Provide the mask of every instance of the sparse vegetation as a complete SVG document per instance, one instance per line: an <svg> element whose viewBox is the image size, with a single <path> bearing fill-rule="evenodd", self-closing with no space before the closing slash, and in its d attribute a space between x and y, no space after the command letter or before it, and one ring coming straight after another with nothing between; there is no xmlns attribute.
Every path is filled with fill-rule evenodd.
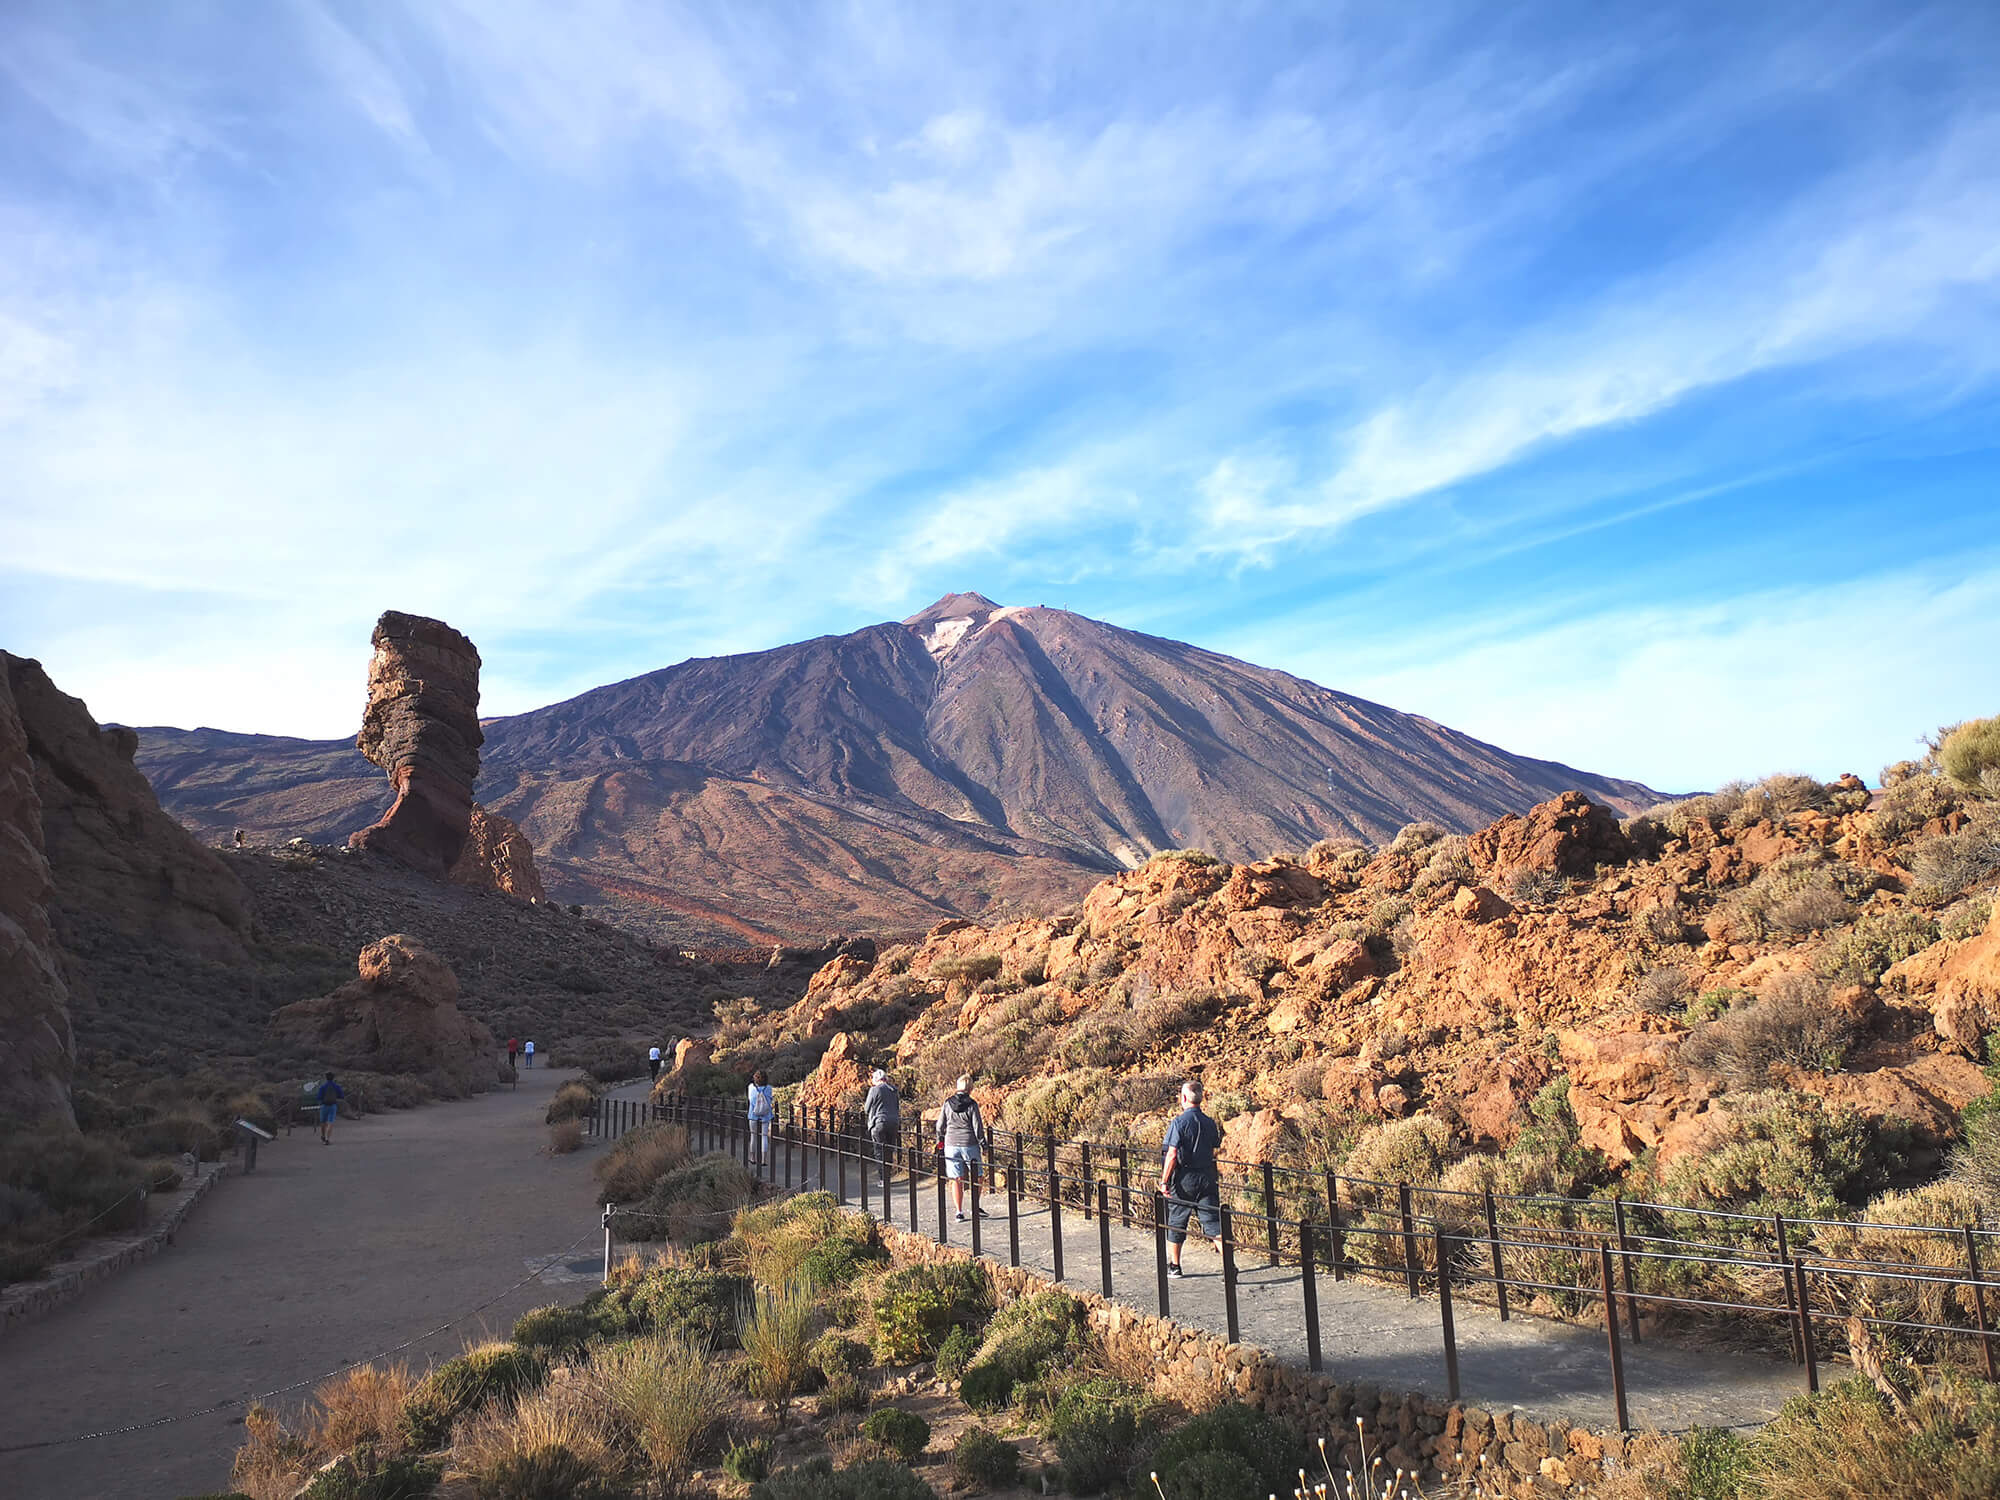
<svg viewBox="0 0 2000 1500"><path fill-rule="evenodd" d="M1816 975L1793 973L1772 980L1752 1003L1738 1006L1692 1033L1682 1053L1689 1068L1721 1078L1733 1089L1750 1090L1769 1086L1773 1069L1783 1067L1822 1072L1839 1069L1853 1041L1853 1021L1827 1001L1824 981Z"/></svg>
<svg viewBox="0 0 2000 1500"><path fill-rule="evenodd" d="M1937 759L1944 776L1960 790L1982 797L2000 797L2000 716L1961 724L1943 735L1937 748Z"/></svg>

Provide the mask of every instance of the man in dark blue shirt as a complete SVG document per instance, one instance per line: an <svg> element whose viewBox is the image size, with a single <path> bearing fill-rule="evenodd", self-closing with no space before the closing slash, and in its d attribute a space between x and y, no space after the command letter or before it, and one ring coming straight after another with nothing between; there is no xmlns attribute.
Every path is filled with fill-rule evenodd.
<svg viewBox="0 0 2000 1500"><path fill-rule="evenodd" d="M1198 1217L1202 1230L1219 1244L1221 1231L1217 1153L1222 1140L1219 1124L1201 1110L1202 1083L1191 1079L1181 1089L1182 1112L1170 1123L1163 1141L1164 1157L1159 1189L1167 1201L1168 1276L1181 1278L1181 1257L1191 1213Z"/></svg>
<svg viewBox="0 0 2000 1500"><path fill-rule="evenodd" d="M339 1101L344 1098L344 1089L336 1082L333 1072L328 1072L315 1091L319 1110L320 1133L324 1144L330 1144L331 1129L338 1117Z"/></svg>

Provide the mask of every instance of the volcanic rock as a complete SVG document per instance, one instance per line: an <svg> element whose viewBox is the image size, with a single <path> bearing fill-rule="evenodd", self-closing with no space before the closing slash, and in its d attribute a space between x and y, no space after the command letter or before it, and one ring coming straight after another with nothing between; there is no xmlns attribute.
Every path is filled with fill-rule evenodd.
<svg viewBox="0 0 2000 1500"><path fill-rule="evenodd" d="M2000 1028L2000 902L1996 904L1985 930L1977 937L1959 946L1942 968L1937 980L1933 1005L1934 1027L1940 1037L1972 1059L1979 1057L1983 1037Z"/></svg>
<svg viewBox="0 0 2000 1500"><path fill-rule="evenodd" d="M1475 868L1494 885L1520 872L1550 872L1573 877L1588 877L1602 864L1623 864L1634 851L1612 810L1594 802L1580 791L1569 791L1533 807L1526 815L1509 815L1470 836L1468 853Z"/></svg>
<svg viewBox="0 0 2000 1500"><path fill-rule="evenodd" d="M469 640L441 621L389 611L380 617L373 633L374 654L369 668L369 699L356 747L386 773L397 797L380 822L351 836L352 847L383 853L442 881L458 862L468 840L483 733L478 720L480 656Z"/></svg>
<svg viewBox="0 0 2000 1500"><path fill-rule="evenodd" d="M74 1125L69 1090L74 1058L67 994L49 916L53 877L45 854L40 805L26 732L14 704L8 671L0 671L0 1120L31 1125L50 1122Z"/></svg>
<svg viewBox="0 0 2000 1500"><path fill-rule="evenodd" d="M526 900L546 900L546 895L535 865L533 847L512 820L473 804L464 848L448 874L454 884L498 891Z"/></svg>
<svg viewBox="0 0 2000 1500"><path fill-rule="evenodd" d="M84 703L57 690L38 662L0 653L34 770L44 845L54 881L53 908L70 917L86 913L128 933L153 939L210 960L244 961L250 922L248 893L218 855L200 844L162 810L149 782L133 763L138 736L128 727L100 727Z"/></svg>
<svg viewBox="0 0 2000 1500"><path fill-rule="evenodd" d="M389 935L360 950L357 978L328 995L287 1005L273 1014L271 1026L278 1039L310 1053L318 1066L415 1075L441 1094L455 1096L486 1091L502 1079L504 1069L491 1031L458 1011L459 985L449 966L412 936Z"/></svg>

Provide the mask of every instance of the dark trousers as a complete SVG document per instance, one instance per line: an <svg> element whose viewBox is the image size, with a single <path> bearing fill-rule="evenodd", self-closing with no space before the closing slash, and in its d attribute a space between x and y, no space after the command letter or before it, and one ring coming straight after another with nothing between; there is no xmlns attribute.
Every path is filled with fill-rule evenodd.
<svg viewBox="0 0 2000 1500"><path fill-rule="evenodd" d="M649 1069L651 1077L656 1083L662 1066L662 1059L649 1059Z"/></svg>
<svg viewBox="0 0 2000 1500"><path fill-rule="evenodd" d="M1221 1223L1218 1173L1213 1169L1176 1172L1167 1208L1167 1241L1175 1246L1185 1242L1190 1215L1197 1218L1203 1231L1213 1238L1220 1239Z"/></svg>
<svg viewBox="0 0 2000 1500"><path fill-rule="evenodd" d="M900 1121L885 1121L880 1123L870 1122L869 1134L878 1163L882 1182L886 1184L892 1173L896 1152L900 1144Z"/></svg>

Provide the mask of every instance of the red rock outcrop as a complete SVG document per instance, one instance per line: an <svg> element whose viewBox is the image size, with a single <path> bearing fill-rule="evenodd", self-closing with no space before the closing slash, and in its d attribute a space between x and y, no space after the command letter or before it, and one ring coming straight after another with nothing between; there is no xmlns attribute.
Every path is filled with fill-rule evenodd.
<svg viewBox="0 0 2000 1500"><path fill-rule="evenodd" d="M1549 872L1572 877L1587 877L1601 865L1622 864L1634 851L1614 812L1574 790L1535 807L1525 815L1509 815L1470 836L1468 853L1476 869L1496 882L1521 871Z"/></svg>
<svg viewBox="0 0 2000 1500"><path fill-rule="evenodd" d="M132 729L99 726L84 703L59 691L37 662L0 653L34 770L44 844L54 880L54 907L67 915L89 914L127 932L151 938L211 960L243 961L251 922L248 893L218 855L200 844L162 810L150 784L133 762L138 737Z"/></svg>
<svg viewBox="0 0 2000 1500"><path fill-rule="evenodd" d="M1937 980L1933 1003L1934 1024L1939 1036L1968 1057L1978 1058L1984 1036L2000 1029L2000 902L1996 904L1984 932L1959 947L1944 964Z"/></svg>
<svg viewBox="0 0 2000 1500"><path fill-rule="evenodd" d="M353 847L382 853L442 881L458 862L468 841L483 733L478 722L480 656L469 640L441 621L388 610L376 623L369 674L369 700L356 744L366 758L385 771L397 797L380 822L351 836Z"/></svg>
<svg viewBox="0 0 2000 1500"><path fill-rule="evenodd" d="M475 803L472 807L466 840L457 861L449 869L450 882L474 888L495 890L526 900L546 900L546 895L536 869L532 845L514 822Z"/></svg>
<svg viewBox="0 0 2000 1500"><path fill-rule="evenodd" d="M328 995L287 1005L273 1015L271 1025L277 1039L299 1048L312 1066L415 1075L443 1095L460 1096L493 1088L504 1072L492 1032L458 1010L459 985L449 966L414 938L399 934L385 937L360 950L357 978Z"/></svg>
<svg viewBox="0 0 2000 1500"><path fill-rule="evenodd" d="M69 1088L75 1058L65 985L48 911L54 883L44 848L40 803L25 729L15 706L7 671L0 671L0 1120L31 1125L53 1122L74 1125Z"/></svg>

